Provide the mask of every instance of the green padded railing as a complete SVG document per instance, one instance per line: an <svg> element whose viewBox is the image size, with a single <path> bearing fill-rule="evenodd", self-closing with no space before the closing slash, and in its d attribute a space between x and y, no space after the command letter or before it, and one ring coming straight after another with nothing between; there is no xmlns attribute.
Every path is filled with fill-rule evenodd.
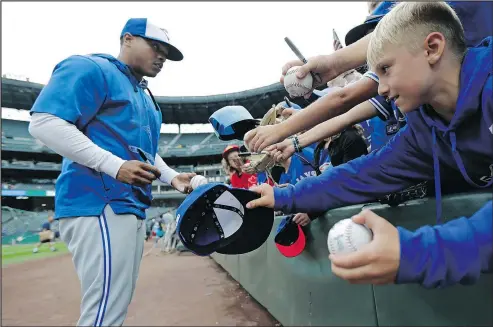
<svg viewBox="0 0 493 327"><path fill-rule="evenodd" d="M339 220L351 217L366 206L395 224L414 230L425 224L435 225L435 200L426 198L409 202L396 207L378 204L357 205L329 211L326 215L312 222L307 233L307 245L304 252L296 258L285 258L278 252L273 239L278 225L282 217L276 218L272 232L265 244L255 251L241 255L229 255L214 254L211 256L284 326L422 326L493 326L492 275L484 274L476 285L468 286L459 285L444 289L428 290L416 285L388 285L384 286L352 285L332 274L328 258L327 235L331 227ZM469 216L493 198L490 192L448 196L443 198L443 216L445 221L462 216Z"/></svg>

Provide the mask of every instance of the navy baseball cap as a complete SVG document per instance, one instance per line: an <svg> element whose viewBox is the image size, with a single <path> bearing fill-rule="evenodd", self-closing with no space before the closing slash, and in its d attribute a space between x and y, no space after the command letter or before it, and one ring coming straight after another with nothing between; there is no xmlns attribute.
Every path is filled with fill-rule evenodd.
<svg viewBox="0 0 493 327"><path fill-rule="evenodd" d="M284 218L278 226L277 233L274 240L277 248L280 253L286 257L293 257L297 256L302 253L305 247L306 243L306 238L304 233L300 225L292 221L295 215L291 215Z"/></svg>
<svg viewBox="0 0 493 327"><path fill-rule="evenodd" d="M392 7L396 2L392 1L383 1L371 14L371 15L366 18L364 23L352 29L346 34L345 39L346 46L347 46L357 41L367 35L370 30L375 28L380 20L390 11Z"/></svg>
<svg viewBox="0 0 493 327"><path fill-rule="evenodd" d="M155 25L150 23L147 18L130 18L127 22L122 31L120 37L123 37L127 33L133 35L160 42L166 45L169 50L167 57L167 59L174 61L181 61L183 58L183 54L174 46L170 42L169 36L166 30Z"/></svg>
<svg viewBox="0 0 493 327"><path fill-rule="evenodd" d="M190 193L177 210L177 233L184 246L197 255L206 256L214 252L225 254L241 254L250 252L260 247L267 239L272 229L274 218L274 212L272 208L261 207L250 209L246 208L247 203L261 196L257 193L244 189L234 188L222 183L208 183L200 186Z"/></svg>
<svg viewBox="0 0 493 327"><path fill-rule="evenodd" d="M248 110L242 106L235 105L233 106L226 106L216 111L208 118L213 128L216 135L220 140L227 141L236 139L243 140L245 133L253 129L258 125L258 121L254 119Z"/></svg>

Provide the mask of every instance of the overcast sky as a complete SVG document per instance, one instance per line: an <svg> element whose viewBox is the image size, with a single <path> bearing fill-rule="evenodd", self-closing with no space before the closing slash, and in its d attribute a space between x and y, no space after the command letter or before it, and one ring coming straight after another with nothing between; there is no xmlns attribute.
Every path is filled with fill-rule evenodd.
<svg viewBox="0 0 493 327"><path fill-rule="evenodd" d="M162 71L156 78L148 80L152 93L159 96L178 96L211 95L242 91L275 83L279 80L282 64L296 58L284 41L284 37L288 36L306 57L332 52L332 28L334 28L342 41L349 30L363 21L367 14L366 2L173 2L64 2L43 3L39 2L2 2L2 73L28 77L30 81L46 84L55 65L72 54L107 53L117 56L119 51L119 35L126 21L132 17L146 17L153 23L169 31L171 43L178 47L184 55L184 60L180 62L167 61ZM7 113L3 109L2 118Z"/></svg>

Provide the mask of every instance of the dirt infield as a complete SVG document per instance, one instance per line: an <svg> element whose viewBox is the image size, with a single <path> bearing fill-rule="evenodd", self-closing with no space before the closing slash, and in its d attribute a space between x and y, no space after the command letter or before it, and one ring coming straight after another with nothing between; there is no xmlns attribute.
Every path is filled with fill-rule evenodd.
<svg viewBox="0 0 493 327"><path fill-rule="evenodd" d="M258 304L225 272L212 259L194 256L189 254L175 255L162 255L155 249L153 253L143 259L135 293L124 326L279 326L278 322ZM79 314L80 294L79 283L69 254L12 265L2 268L2 326L75 326ZM152 244L147 243L145 253Z"/></svg>

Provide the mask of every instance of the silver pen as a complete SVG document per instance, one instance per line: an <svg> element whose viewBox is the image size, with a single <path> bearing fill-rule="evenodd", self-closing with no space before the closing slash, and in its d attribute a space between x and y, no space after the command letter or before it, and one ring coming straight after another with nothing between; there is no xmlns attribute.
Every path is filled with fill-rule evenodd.
<svg viewBox="0 0 493 327"><path fill-rule="evenodd" d="M307 63L307 61L305 57L303 56L299 50L294 44L288 37L285 37L284 39L285 41L298 58L299 59L305 64ZM315 81L319 84L318 85L322 84L322 82L321 78L318 73L316 73L310 72L310 73Z"/></svg>

